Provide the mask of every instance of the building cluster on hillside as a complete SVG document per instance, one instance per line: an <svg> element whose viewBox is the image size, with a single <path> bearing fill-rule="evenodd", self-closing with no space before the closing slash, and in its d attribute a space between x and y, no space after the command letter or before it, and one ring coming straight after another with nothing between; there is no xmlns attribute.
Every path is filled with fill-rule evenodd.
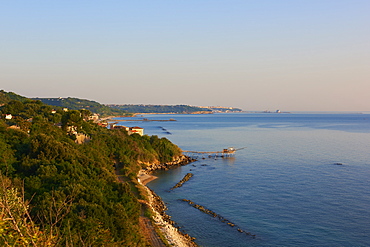
<svg viewBox="0 0 370 247"><path fill-rule="evenodd" d="M197 106L197 107L209 109L215 109L213 108L220 109L230 109L228 110L236 109L232 107L215 106Z"/></svg>
<svg viewBox="0 0 370 247"><path fill-rule="evenodd" d="M216 106L199 106L197 107L210 110L214 113L221 113L238 112L242 112L242 110L238 108L232 107Z"/></svg>
<svg viewBox="0 0 370 247"><path fill-rule="evenodd" d="M74 125L69 125L71 126L67 126L67 132L72 135L76 136L76 143L81 144L90 140L91 138L83 133L79 133L78 131L78 127ZM129 135L135 134L135 133L140 135L143 136L144 134L144 129L140 127L137 126L133 127L128 127L114 124L110 124L110 129L123 129L127 131ZM92 121L102 127L108 128L108 122L104 121L101 120L99 114L93 114L88 118L83 120L87 121L88 120ZM11 114L3 114L0 118L10 121L18 118L18 116L14 116ZM21 130L20 126L16 124L12 124L12 125L8 127L12 129L17 129ZM60 123L55 124L55 125L61 128L62 124ZM70 109L67 108L66 108L61 109L65 112L66 112ZM55 114L56 112L57 111L53 109L50 113ZM34 119L30 118L32 119L27 119L26 121L30 122ZM29 134L30 130L29 129L25 131L27 131Z"/></svg>
<svg viewBox="0 0 370 247"><path fill-rule="evenodd" d="M91 120L95 123L99 122L100 121L100 117L99 114L93 113L89 118L89 120Z"/></svg>

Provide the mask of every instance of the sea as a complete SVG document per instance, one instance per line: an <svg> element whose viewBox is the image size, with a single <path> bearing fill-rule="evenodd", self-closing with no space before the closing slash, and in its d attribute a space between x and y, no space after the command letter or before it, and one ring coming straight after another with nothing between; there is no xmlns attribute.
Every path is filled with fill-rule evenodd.
<svg viewBox="0 0 370 247"><path fill-rule="evenodd" d="M154 173L159 177L146 185L159 195L168 207L167 213L182 231L196 238L195 242L200 246L212 247L241 246L370 246L370 112L353 113L225 113L190 115L144 115L134 119L163 120L173 119L177 121L141 121L119 122L123 125L144 127L146 134L164 137L176 144L183 150L196 151L219 151L231 147L238 149L232 157L219 157L197 154L192 154L199 159L193 163L167 171ZM194 176L181 187L171 190L188 172ZM195 204L214 213L212 215L196 208ZM192 205L182 199L191 200L194 204Z"/></svg>

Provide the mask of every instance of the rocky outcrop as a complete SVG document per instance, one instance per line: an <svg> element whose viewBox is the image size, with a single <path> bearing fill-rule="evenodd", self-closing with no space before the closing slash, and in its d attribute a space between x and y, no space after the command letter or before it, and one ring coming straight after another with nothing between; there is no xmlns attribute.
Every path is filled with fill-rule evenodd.
<svg viewBox="0 0 370 247"><path fill-rule="evenodd" d="M179 166L183 166L195 161L195 159L189 157L184 155L182 155L172 160L174 161L160 164L153 163L155 164L149 164L143 169L145 173L147 173L149 174L157 170L168 170Z"/></svg>

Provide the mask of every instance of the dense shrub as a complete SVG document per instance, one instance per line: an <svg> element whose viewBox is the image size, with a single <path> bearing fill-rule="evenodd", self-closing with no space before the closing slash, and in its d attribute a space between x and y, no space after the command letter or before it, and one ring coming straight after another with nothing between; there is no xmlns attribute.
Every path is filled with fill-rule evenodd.
<svg viewBox="0 0 370 247"><path fill-rule="evenodd" d="M131 190L131 178L135 178L142 162L168 162L181 153L179 148L166 139L153 136L128 135L125 130L109 130L86 120L87 111L52 112L52 107L45 105L39 101L28 100L22 101L11 100L0 108L0 115L11 114L14 118L10 120L0 119L0 171L11 183L10 188L16 188L20 191L25 190L22 195L12 192L15 199L20 196L30 203L28 209L31 217L26 219L32 223L38 235L40 229L51 237L44 241L53 241L61 246L135 246L145 246L145 242L140 234L138 220L141 210L137 197ZM71 129L89 136L91 140L81 145L75 143ZM126 177L126 183L119 183L114 170L119 169ZM8 128L13 125L22 127L20 128Z"/></svg>

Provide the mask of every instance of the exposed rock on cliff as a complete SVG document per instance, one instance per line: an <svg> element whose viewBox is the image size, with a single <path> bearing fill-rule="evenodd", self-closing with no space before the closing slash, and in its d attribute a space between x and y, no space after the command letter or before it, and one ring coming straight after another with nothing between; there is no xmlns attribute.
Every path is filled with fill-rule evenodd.
<svg viewBox="0 0 370 247"><path fill-rule="evenodd" d="M193 159L187 156L183 155L182 155L177 158L176 158L171 162L169 162L161 164L153 163L155 164L149 164L143 169L145 173L147 173L149 174L157 170L168 170L179 166L183 166L195 161L195 159Z"/></svg>

